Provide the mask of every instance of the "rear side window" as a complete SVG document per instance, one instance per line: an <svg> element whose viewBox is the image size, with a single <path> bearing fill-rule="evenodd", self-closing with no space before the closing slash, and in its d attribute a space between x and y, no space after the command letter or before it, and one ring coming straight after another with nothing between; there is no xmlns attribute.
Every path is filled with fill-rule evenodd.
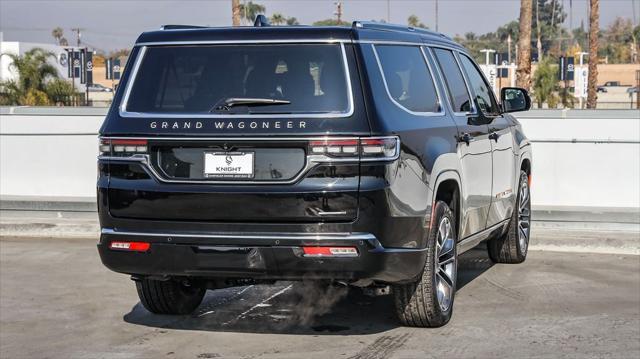
<svg viewBox="0 0 640 359"><path fill-rule="evenodd" d="M248 106L233 109L245 114L348 113L350 104L347 77L341 44L289 44L243 45L166 46L152 46L147 48L132 86L126 107L127 112L174 114L208 114L215 104L230 98L253 98L287 100L291 104Z"/></svg>
<svg viewBox="0 0 640 359"><path fill-rule="evenodd" d="M375 46L376 51L384 77L389 94L394 101L400 106L412 112L440 112L438 99L436 91L430 71L420 48L412 46L385 46Z"/></svg>
<svg viewBox="0 0 640 359"><path fill-rule="evenodd" d="M448 50L436 48L433 51L444 77L447 89L452 106L455 112L470 112L471 110L469 93L464 80L462 73L452 52Z"/></svg>
<svg viewBox="0 0 640 359"><path fill-rule="evenodd" d="M497 105L491 92L492 91L487 83L471 60L465 55L460 55L461 62L469 78L470 84L474 91L478 105L483 112L489 114L495 114L499 113Z"/></svg>

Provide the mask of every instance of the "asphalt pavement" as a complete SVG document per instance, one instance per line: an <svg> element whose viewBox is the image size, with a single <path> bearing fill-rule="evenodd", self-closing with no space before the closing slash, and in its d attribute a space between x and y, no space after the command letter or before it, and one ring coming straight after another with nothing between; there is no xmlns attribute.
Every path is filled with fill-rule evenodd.
<svg viewBox="0 0 640 359"><path fill-rule="evenodd" d="M484 248L479 247L463 255L460 260L459 279L453 319L446 327L434 329L400 327L394 318L391 296L369 298L355 291L338 287L322 290L310 283L282 283L231 288L208 292L204 302L192 316L153 316L140 305L133 284L127 276L110 272L101 265L95 247L95 239L77 238L18 238L5 236L0 239L0 358L444 358L520 358L524 357L613 358L640 358L640 256L624 254L602 254L532 251L525 263L518 265L492 265Z"/></svg>

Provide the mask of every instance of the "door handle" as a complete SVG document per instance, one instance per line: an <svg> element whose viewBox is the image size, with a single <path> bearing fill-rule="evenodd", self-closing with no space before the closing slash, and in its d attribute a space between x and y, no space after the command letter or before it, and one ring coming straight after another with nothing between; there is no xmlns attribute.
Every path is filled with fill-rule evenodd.
<svg viewBox="0 0 640 359"><path fill-rule="evenodd" d="M458 138L458 142L465 142L468 146L474 139L475 138L468 133L464 133Z"/></svg>
<svg viewBox="0 0 640 359"><path fill-rule="evenodd" d="M488 138L493 140L497 142L500 135L496 132L493 132L489 134Z"/></svg>

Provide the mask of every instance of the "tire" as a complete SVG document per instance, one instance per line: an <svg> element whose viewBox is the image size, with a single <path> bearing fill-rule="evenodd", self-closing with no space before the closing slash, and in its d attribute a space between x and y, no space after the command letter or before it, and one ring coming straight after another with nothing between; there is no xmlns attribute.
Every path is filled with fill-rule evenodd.
<svg viewBox="0 0 640 359"><path fill-rule="evenodd" d="M406 284L398 284L393 286L394 302L398 318L403 325L415 327L439 327L447 323L451 319L456 288L457 260L457 253L456 249L457 235L453 213L445 202L439 200L434 207L435 224L434 230L430 230L427 246L427 256L424 269L417 281Z"/></svg>
<svg viewBox="0 0 640 359"><path fill-rule="evenodd" d="M137 293L142 304L149 311L156 314L183 315L192 313L201 303L206 291L204 288L197 286L187 286L182 283L175 280L169 280L163 281L147 279L136 280Z"/></svg>
<svg viewBox="0 0 640 359"><path fill-rule="evenodd" d="M515 207L506 232L500 237L489 240L487 247L491 260L496 263L522 263L526 258L529 244L530 234L531 204L528 180L528 175L522 170L520 174L517 198Z"/></svg>

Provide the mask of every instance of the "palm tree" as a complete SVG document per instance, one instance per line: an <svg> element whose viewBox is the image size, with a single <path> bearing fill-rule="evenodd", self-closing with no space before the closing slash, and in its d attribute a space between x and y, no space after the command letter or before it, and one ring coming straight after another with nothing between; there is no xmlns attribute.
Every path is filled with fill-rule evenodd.
<svg viewBox="0 0 640 359"><path fill-rule="evenodd" d="M281 14L280 13L276 13L272 15L270 19L271 24L276 25L280 25L285 23L286 21L285 17Z"/></svg>
<svg viewBox="0 0 640 359"><path fill-rule="evenodd" d="M240 4L239 0L232 0L232 22L233 26L240 26L241 24L241 13Z"/></svg>
<svg viewBox="0 0 640 359"><path fill-rule="evenodd" d="M517 86L528 90L531 86L531 41L532 19L532 0L521 0L519 32L518 51L518 65L516 73L517 75Z"/></svg>
<svg viewBox="0 0 640 359"><path fill-rule="evenodd" d="M72 90L69 90L70 85L65 87L60 82L59 76L55 67L47 61L51 58L55 58L54 54L41 48L33 48L25 53L21 56L16 54L2 54L2 56L7 56L12 60L9 69L17 72L17 80L4 81L0 82L0 103L7 105L47 105L53 102L65 102L60 100L65 97L65 91L67 98L73 94ZM52 101L50 94L55 89L56 98Z"/></svg>
<svg viewBox="0 0 640 359"><path fill-rule="evenodd" d="M249 1L239 5L240 13L241 17L249 24L253 23L257 15L262 14L266 11L265 6Z"/></svg>
<svg viewBox="0 0 640 359"><path fill-rule="evenodd" d="M54 39L55 39L57 44L61 45L61 39L63 39L64 33L62 28L61 27L57 27L53 29L51 34Z"/></svg>
<svg viewBox="0 0 640 359"><path fill-rule="evenodd" d="M587 109L595 109L597 104L597 82L598 72L597 68L598 60L598 46L599 24L599 0L590 0L590 15L589 19L590 23L589 28L589 49L588 78L587 105Z"/></svg>
<svg viewBox="0 0 640 359"><path fill-rule="evenodd" d="M16 71L18 75L18 84L20 89L34 89L44 91L45 87L45 82L50 78L57 78L58 74L57 69L47 61L51 58L55 58L54 54L41 48L34 48L26 52L22 56L15 54L5 54L10 57L12 62L9 67L12 70Z"/></svg>

